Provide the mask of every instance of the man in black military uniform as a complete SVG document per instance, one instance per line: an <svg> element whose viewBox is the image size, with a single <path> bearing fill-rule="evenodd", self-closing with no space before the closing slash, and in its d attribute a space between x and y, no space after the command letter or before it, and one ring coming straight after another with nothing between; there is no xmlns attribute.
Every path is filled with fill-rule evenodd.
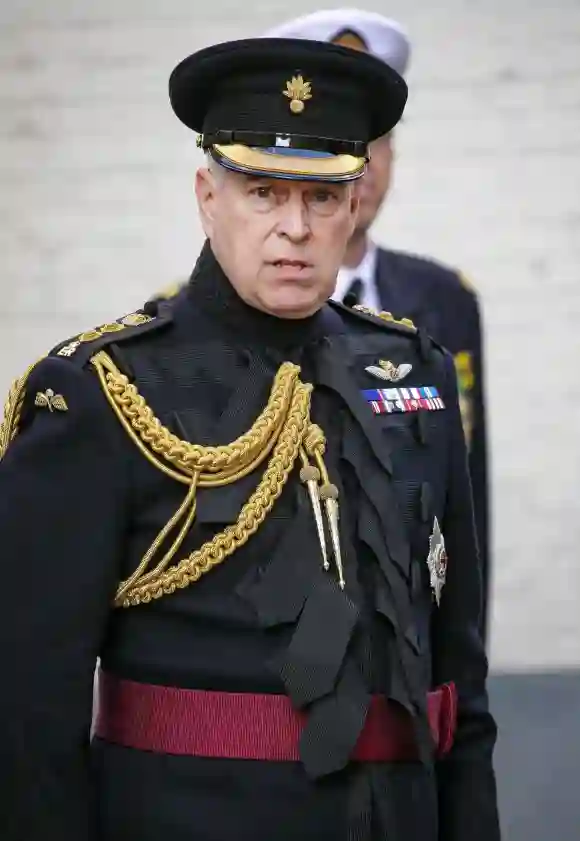
<svg viewBox="0 0 580 841"><path fill-rule="evenodd" d="M481 583L453 359L412 323L326 304L358 211L352 184L364 171L368 142L390 130L402 115L407 93L404 81L380 61L333 44L257 39L209 47L181 62L170 77L170 97L175 114L199 135L209 163L196 175L196 193L207 240L189 284L177 295L63 342L14 384L0 433L0 525L4 603L0 614L1 710L0 837L5 841L240 841L384 841L496 841L499 837L492 755L496 735L486 696L487 664L481 637ZM100 658L98 713L90 742L93 671Z"/></svg>
<svg viewBox="0 0 580 841"><path fill-rule="evenodd" d="M478 540L482 563L484 587L484 639L486 635L490 584L490 526L488 490L488 466L482 335L479 301L475 290L462 273L430 259L376 246L369 234L390 189L394 154L394 134L390 132L370 143L371 159L360 185L360 207L356 226L347 248L333 297L338 300L403 314L422 326L451 352L455 359L464 431L467 443ZM268 32L268 36L313 39L341 44L360 51L367 51L384 61L404 77L410 64L411 44L407 31L397 22L377 13L347 8L318 11L283 23Z"/></svg>

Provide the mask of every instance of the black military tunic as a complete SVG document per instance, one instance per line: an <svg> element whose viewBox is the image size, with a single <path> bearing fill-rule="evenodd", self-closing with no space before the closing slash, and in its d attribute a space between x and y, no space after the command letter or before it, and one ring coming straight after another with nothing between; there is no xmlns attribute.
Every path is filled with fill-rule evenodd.
<svg viewBox="0 0 580 841"><path fill-rule="evenodd" d="M187 288L149 313L61 346L35 367L25 385L25 398L3 430L5 452L0 464L3 605L0 617L1 706L0 837L5 841L132 841L348 841L493 841L499 837L492 759L495 731L485 690L487 665L480 634L481 580L475 545L471 498L452 358L421 332L333 305L302 321L281 321L250 308L237 297L206 245ZM180 439L205 445L229 443L249 429L267 403L275 374L285 361L300 366L300 380L313 384L311 415L326 435L325 465L339 492L344 591L334 565L325 572L308 496L296 464L267 517L245 544L188 586L134 606L113 606L119 582L130 577L157 536L183 502L188 488L157 468L120 419L89 359L103 349L136 388L157 419ZM179 755L141 750L90 737L94 665L99 656L105 674L142 684L220 692L288 695L306 714L299 761L264 761ZM348 762L373 694L390 698L414 724L418 758L399 762ZM236 520L264 472L262 467L228 485L198 488L196 517L175 558L181 560ZM437 388L445 409L374 415L363 393L379 385L364 369L380 359L413 366L404 386ZM454 746L445 759L434 757L426 722L425 696L432 687L453 681L458 690L458 723ZM431 591L427 558L435 517L445 537L449 567L438 607Z"/></svg>

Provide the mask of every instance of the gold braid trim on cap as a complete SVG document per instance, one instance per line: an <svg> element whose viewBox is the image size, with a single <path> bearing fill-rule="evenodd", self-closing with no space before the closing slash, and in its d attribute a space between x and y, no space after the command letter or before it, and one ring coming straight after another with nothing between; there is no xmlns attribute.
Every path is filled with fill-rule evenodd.
<svg viewBox="0 0 580 841"><path fill-rule="evenodd" d="M40 360L38 360L29 366L23 375L14 381L9 391L4 408L3 418L0 427L0 461L4 457L10 444L17 437L24 402L26 394L26 386L29 376Z"/></svg>
<svg viewBox="0 0 580 841"><path fill-rule="evenodd" d="M91 359L110 405L130 437L145 457L166 475L188 486L188 492L181 506L160 532L133 574L119 585L114 606L129 607L148 602L187 587L243 546L259 528L279 497L299 456L303 465L309 465L308 456L315 458L318 465L317 473L327 485L328 477L322 458L326 442L322 430L310 420L311 385L299 379L300 367L288 362L283 363L275 376L268 403L249 430L229 445L201 446L180 439L160 423L136 388L103 350ZM258 485L242 508L235 524L228 526L181 561L169 566L195 520L197 487L219 487L236 481L257 468L269 455L268 464ZM150 570L149 565L169 536L183 520L179 533L156 566ZM324 553L324 534L318 536ZM344 584L340 567L340 585Z"/></svg>

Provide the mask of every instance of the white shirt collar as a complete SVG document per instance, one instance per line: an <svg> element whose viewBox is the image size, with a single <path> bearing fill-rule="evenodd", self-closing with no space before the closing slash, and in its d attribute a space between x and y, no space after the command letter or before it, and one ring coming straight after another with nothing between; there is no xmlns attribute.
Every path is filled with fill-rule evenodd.
<svg viewBox="0 0 580 841"><path fill-rule="evenodd" d="M349 267L341 267L338 274L336 287L331 299L341 301L355 278L360 279L363 284L363 289L359 303L370 308L380 311L381 307L376 282L377 246L370 241L364 256L358 267L353 268Z"/></svg>

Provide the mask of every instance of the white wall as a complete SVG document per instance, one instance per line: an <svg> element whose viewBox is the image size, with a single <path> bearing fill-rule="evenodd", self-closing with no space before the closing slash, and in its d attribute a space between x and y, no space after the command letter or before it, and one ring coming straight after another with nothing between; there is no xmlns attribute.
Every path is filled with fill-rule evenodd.
<svg viewBox="0 0 580 841"><path fill-rule="evenodd" d="M496 559L492 657L495 668L563 667L580 664L580 466L580 378L577 371L580 346L580 4L575 0L554 0L550 5L528 0L458 0L369 2L365 6L399 18L411 28L415 51L410 77L411 95L406 122L399 132L399 157L395 191L377 229L377 237L390 244L427 253L463 268L480 287L486 317L493 458ZM155 289L188 274L202 240L190 189L197 156L192 135L174 118L167 102L167 78L174 64L192 50L214 41L249 35L291 15L315 10L313 2L239 4L222 0L196 6L191 0L104 0L92 5L75 0L2 0L0 18L0 387L4 392L13 376L58 340L136 307Z"/></svg>

